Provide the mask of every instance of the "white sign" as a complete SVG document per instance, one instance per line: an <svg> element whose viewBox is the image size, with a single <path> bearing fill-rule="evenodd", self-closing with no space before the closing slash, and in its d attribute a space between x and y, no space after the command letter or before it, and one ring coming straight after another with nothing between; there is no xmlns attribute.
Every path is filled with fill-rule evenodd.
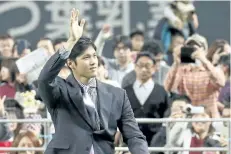
<svg viewBox="0 0 231 154"><path fill-rule="evenodd" d="M42 48L38 48L40 49L37 49L32 52L24 57L23 57L16 61L16 64L18 68L20 73L25 74L26 74L28 83L30 84L34 81L37 80L40 73L43 67L49 58L50 57L47 52L46 49Z"/></svg>

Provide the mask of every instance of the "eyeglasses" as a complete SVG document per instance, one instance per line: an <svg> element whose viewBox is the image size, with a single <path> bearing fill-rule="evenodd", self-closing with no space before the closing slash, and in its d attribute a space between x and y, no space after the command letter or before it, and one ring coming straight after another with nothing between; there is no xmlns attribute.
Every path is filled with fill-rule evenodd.
<svg viewBox="0 0 231 154"><path fill-rule="evenodd" d="M137 64L135 65L141 69L143 68L150 69L154 66L150 64Z"/></svg>

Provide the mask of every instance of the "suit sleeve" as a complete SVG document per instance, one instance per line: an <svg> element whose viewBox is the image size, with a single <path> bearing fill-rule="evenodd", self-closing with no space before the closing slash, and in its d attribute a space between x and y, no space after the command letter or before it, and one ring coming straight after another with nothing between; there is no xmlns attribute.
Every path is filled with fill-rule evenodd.
<svg viewBox="0 0 231 154"><path fill-rule="evenodd" d="M59 81L60 83L61 79L56 78L58 74L62 68L65 64L66 60L69 56L70 52L65 50L64 47L61 47L58 52L55 53L47 62L43 68L39 76L38 81L38 91L40 96L44 102L48 107L54 107L56 106L58 101L57 101L60 97L60 86Z"/></svg>
<svg viewBox="0 0 231 154"><path fill-rule="evenodd" d="M145 137L140 130L136 121L129 101L127 95L125 91L124 90L123 105L121 118L118 123L118 126L123 136L125 142L128 146L129 147L129 151L133 154L149 154L147 142Z"/></svg>

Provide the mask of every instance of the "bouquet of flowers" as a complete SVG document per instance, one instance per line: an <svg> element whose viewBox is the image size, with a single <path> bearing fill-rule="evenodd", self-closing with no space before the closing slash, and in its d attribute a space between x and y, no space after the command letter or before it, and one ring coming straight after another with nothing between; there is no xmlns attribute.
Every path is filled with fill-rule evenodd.
<svg viewBox="0 0 231 154"><path fill-rule="evenodd" d="M16 93L15 99L24 107L24 112L25 114L30 113L36 113L38 109L43 107L44 106L40 101L35 99L36 92L33 90L29 91L28 91L21 93Z"/></svg>

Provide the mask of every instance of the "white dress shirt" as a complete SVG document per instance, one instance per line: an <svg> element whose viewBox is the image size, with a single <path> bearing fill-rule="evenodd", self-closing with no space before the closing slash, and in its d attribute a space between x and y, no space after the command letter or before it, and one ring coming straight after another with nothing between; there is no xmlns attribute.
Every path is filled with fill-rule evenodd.
<svg viewBox="0 0 231 154"><path fill-rule="evenodd" d="M140 81L136 80L134 84L133 83L133 87L135 94L141 105L145 105L144 104L148 98L152 91L154 87L154 81L151 79L150 78L147 82L142 84Z"/></svg>

